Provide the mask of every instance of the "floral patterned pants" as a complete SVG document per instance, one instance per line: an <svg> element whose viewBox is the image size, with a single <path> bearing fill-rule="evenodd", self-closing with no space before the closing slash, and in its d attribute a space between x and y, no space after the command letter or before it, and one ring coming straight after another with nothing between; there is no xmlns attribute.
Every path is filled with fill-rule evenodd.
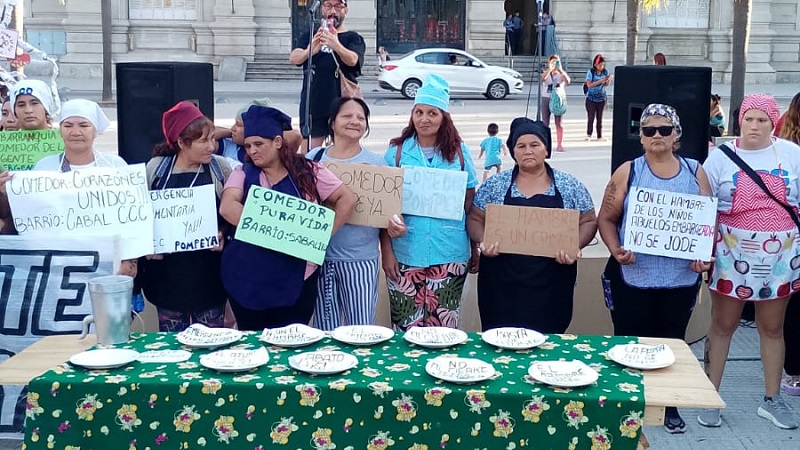
<svg viewBox="0 0 800 450"><path fill-rule="evenodd" d="M468 262L456 262L424 267L416 267L399 264L401 278L397 283L387 279L392 324L395 329L404 331L413 326L441 326L453 328L458 328L460 303L467 274L467 268Z"/></svg>

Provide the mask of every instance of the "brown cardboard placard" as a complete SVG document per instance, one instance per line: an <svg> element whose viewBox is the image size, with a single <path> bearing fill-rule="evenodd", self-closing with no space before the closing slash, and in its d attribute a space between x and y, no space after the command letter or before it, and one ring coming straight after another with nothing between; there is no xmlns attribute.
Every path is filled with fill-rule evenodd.
<svg viewBox="0 0 800 450"><path fill-rule="evenodd" d="M403 169L362 164L344 163L327 161L323 164L330 170L347 186L357 195L358 199L348 223L356 225L362 225L379 228L387 228L393 214L400 215L402 209Z"/></svg>
<svg viewBox="0 0 800 450"><path fill-rule="evenodd" d="M485 247L498 242L500 253L504 253L550 257L554 258L557 253L563 249L571 258L575 258L579 250L579 211L570 209L544 208L488 204L486 211L484 242Z"/></svg>

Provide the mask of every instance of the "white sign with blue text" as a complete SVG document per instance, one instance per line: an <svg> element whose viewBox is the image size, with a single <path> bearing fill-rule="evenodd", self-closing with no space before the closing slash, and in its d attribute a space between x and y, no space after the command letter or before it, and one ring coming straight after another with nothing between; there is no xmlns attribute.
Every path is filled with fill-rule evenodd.
<svg viewBox="0 0 800 450"><path fill-rule="evenodd" d="M451 220L462 220L464 213L464 205L467 182L467 172L419 167L404 166L404 177L402 197L402 213L412 215Z"/></svg>
<svg viewBox="0 0 800 450"><path fill-rule="evenodd" d="M691 260L710 261L714 242L717 207L717 198L635 187L631 186L627 202L627 215L623 240L623 247L636 253L655 255Z"/></svg>
<svg viewBox="0 0 800 450"><path fill-rule="evenodd" d="M150 198L153 206L154 226L154 254L191 251L208 249L219 245L215 188L213 184L195 187L157 190L150 191Z"/></svg>

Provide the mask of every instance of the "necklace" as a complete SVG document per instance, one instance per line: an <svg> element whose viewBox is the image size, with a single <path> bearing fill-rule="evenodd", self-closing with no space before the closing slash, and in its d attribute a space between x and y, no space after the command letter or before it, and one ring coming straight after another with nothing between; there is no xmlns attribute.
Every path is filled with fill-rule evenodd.
<svg viewBox="0 0 800 450"><path fill-rule="evenodd" d="M166 189L169 179L173 172L177 158L177 156L172 158L170 169L168 173L167 177L163 185L164 187L161 189ZM202 169L202 163L198 168L192 181L188 187L191 188L196 181Z"/></svg>

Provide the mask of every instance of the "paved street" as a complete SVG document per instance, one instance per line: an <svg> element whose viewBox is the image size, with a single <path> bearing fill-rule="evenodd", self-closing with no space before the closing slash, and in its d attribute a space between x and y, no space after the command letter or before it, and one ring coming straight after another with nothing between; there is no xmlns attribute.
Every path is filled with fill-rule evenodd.
<svg viewBox="0 0 800 450"><path fill-rule="evenodd" d="M735 336L721 394L729 406L723 412L724 423L720 429L708 429L698 425L693 411L683 411L689 429L685 435L668 435L660 426L645 429L653 449L743 450L748 449L800 449L800 430L786 431L777 429L770 423L755 416L763 385L757 334L753 328L742 327ZM581 86L569 86L568 112L565 118L565 153L554 153L551 162L553 166L577 176L589 189L597 206L600 201L610 171L612 110L605 111L604 134L610 140L603 142L585 141L585 116ZM490 122L499 123L504 141L510 120L525 113L526 97L519 95L504 101L489 101L480 96L456 97L451 103L451 111L458 129L470 148L477 167L482 169L482 161L477 160L479 143L486 135L486 125ZM299 81L279 83L215 83L215 121L220 125L229 127L237 110L252 97L270 96L275 106L292 115L297 115ZM366 148L382 154L391 138L398 135L407 123L412 102L395 93L374 92L375 87L367 84L363 87L372 112L371 131L363 143ZM58 87L65 98L99 98L100 80L61 80ZM749 86L746 92L770 92L778 98L783 109L798 88L790 85ZM107 108L107 113L114 122L109 130L98 139L98 149L107 152L117 152L116 108ZM20 449L19 441L0 441L0 450ZM787 397L787 402L800 414L800 397ZM714 91L727 96L730 86L715 86ZM692 345L696 355L702 354L702 343ZM513 167L512 159L505 157L503 168ZM530 116L535 116L536 108L532 100ZM606 252L601 243L593 251Z"/></svg>

